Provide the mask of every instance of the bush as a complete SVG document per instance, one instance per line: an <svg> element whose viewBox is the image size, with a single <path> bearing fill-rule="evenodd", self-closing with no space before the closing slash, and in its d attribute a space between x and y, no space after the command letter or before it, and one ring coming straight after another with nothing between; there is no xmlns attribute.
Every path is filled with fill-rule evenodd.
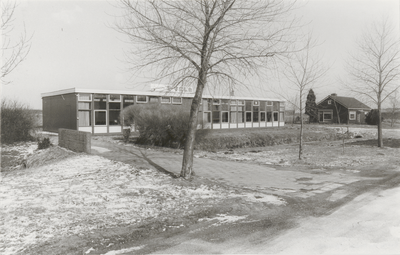
<svg viewBox="0 0 400 255"><path fill-rule="evenodd" d="M137 140L137 143L150 145L181 148L184 144L186 138L189 119L189 112L184 111L180 106L152 104L141 105L137 104L126 108L121 112L120 118L124 120L124 126L135 124L135 128L139 132L139 136Z"/></svg>
<svg viewBox="0 0 400 255"><path fill-rule="evenodd" d="M378 125L378 119L379 121L378 115L378 111L377 109L373 109L368 113L366 115L365 122L370 125ZM381 121L385 120L384 119L381 115Z"/></svg>
<svg viewBox="0 0 400 255"><path fill-rule="evenodd" d="M1 142L6 143L12 143L22 141L34 141L31 133L35 128L35 121L36 121L34 112L27 106L15 100L3 99L1 103Z"/></svg>

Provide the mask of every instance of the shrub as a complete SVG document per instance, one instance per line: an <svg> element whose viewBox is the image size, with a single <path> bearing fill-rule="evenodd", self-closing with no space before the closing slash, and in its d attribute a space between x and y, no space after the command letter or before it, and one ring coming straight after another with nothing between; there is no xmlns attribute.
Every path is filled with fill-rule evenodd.
<svg viewBox="0 0 400 255"><path fill-rule="evenodd" d="M42 140L38 139L38 148L39 150L43 149L47 149L48 148L52 145L49 138L45 138Z"/></svg>
<svg viewBox="0 0 400 255"><path fill-rule="evenodd" d="M179 148L183 146L186 138L187 130L189 119L189 112L184 111L180 106L152 104L148 105L142 105L138 104L138 105L129 106L122 111L120 118L124 120L124 125L128 125L135 124L135 129L140 133L136 143L160 146L177 147Z"/></svg>
<svg viewBox="0 0 400 255"><path fill-rule="evenodd" d="M6 143L12 143L22 141L34 141L31 133L35 128L35 121L36 121L34 112L27 106L15 100L3 99L1 102L1 142Z"/></svg>
<svg viewBox="0 0 400 255"><path fill-rule="evenodd" d="M365 122L370 125L378 125L378 111L377 109L373 109L368 113L367 113L365 118ZM383 121L383 117L381 115L381 121Z"/></svg>

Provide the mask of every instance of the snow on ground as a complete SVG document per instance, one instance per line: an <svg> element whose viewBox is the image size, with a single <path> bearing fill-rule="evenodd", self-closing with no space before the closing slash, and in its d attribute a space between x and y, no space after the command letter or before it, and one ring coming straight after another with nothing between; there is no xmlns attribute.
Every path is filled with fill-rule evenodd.
<svg viewBox="0 0 400 255"><path fill-rule="evenodd" d="M120 162L116 162L97 156L75 153L57 162L37 167L4 172L0 190L0 236L0 254L12 254L20 252L30 246L48 241L55 237L59 237L82 233L95 229L113 227L120 225L140 223L145 219L178 214L183 215L191 213L190 208L206 203L210 204L215 203L227 197L226 191L216 187L211 188L205 185L197 186L183 186L172 183L170 177L152 170L139 170L129 165ZM34 156L47 157L53 153L60 153L60 147L53 147L44 151L33 151ZM15 150L23 151L28 155L34 147L30 146L23 148L16 147Z"/></svg>

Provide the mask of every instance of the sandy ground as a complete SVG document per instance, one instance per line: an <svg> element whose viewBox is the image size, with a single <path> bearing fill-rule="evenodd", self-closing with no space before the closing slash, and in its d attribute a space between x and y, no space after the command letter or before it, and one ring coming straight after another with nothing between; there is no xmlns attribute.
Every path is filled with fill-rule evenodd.
<svg viewBox="0 0 400 255"><path fill-rule="evenodd" d="M400 254L400 188L395 188L374 194L368 193L358 196L353 202L346 205L330 215L322 217L311 217L303 219L299 226L273 238L265 238L263 232L258 232L251 235L233 239L222 243L208 242L204 240L194 239L183 242L171 248L157 251L156 254L192 254L201 252L203 254L219 253L230 254Z"/></svg>

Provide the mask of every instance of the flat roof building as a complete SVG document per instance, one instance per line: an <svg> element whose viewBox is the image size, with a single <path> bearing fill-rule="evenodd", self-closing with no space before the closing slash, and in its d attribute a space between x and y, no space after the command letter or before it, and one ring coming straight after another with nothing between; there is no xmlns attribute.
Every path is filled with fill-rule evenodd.
<svg viewBox="0 0 400 255"><path fill-rule="evenodd" d="M43 106L43 131L58 132L58 128L64 128L89 132L96 134L121 133L123 127L119 118L121 110L129 106L136 104L154 104L177 105L183 107L189 111L194 93L190 93L155 91L134 91L104 90L72 88L68 89L45 93L41 93ZM258 98L234 96L218 96L203 95L198 116L198 129L256 128L279 127L284 125L284 114L285 106L283 100L268 98Z"/></svg>

